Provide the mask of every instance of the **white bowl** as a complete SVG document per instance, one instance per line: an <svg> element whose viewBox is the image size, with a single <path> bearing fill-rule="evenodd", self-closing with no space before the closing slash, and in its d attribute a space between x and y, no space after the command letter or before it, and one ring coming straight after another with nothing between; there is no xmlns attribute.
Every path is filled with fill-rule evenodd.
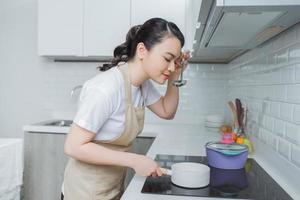
<svg viewBox="0 0 300 200"><path fill-rule="evenodd" d="M209 115L205 116L205 121L209 122L222 123L224 122L224 116L220 114L211 114L213 115Z"/></svg>
<svg viewBox="0 0 300 200"><path fill-rule="evenodd" d="M224 124L223 122L211 122L205 121L204 124L205 128L206 127L218 128Z"/></svg>

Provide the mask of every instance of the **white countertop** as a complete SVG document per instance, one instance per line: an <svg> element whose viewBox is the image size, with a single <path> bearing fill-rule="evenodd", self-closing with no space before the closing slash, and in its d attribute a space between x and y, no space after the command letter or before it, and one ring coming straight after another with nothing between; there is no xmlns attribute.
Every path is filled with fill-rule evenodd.
<svg viewBox="0 0 300 200"><path fill-rule="evenodd" d="M154 159L157 154L181 155L198 156L205 156L205 143L209 141L216 141L220 140L220 136L215 129L208 129L202 126L178 125L167 126L151 125L146 125L144 131L150 133L156 133L157 136L147 154L150 157ZM275 156L270 156L271 150L262 148L264 145L254 139L255 141L255 153L249 155L249 157L253 157L256 161L293 199L300 199L300 192L298 188L298 182L300 174L299 170L294 166L287 166L290 164ZM151 194L147 194L141 193L142 188L146 178L135 175L131 181L121 199L122 200L180 200L189 200L193 199L210 200L216 199L217 200L226 199L224 198L215 198L184 196L179 196Z"/></svg>
<svg viewBox="0 0 300 200"><path fill-rule="evenodd" d="M49 120L33 124L28 125L24 125L23 127L23 131L26 132L32 132L49 133L54 133L67 134L69 131L70 127L66 126L50 126L42 125L49 122L55 121L57 119L52 119L54 120Z"/></svg>
<svg viewBox="0 0 300 200"><path fill-rule="evenodd" d="M147 154L150 157L154 159L157 154L183 155L198 156L205 155L205 150L204 146L207 141L212 141L219 140L220 135L214 131L215 132L207 131L199 126L186 126L185 128L179 127L174 128L170 127L169 128L174 130L169 132L167 127L163 130L159 127L152 126L149 131L149 127L145 127L147 132L161 131L161 133L158 133L152 145ZM169 200L178 199L182 200L199 199L207 199L212 200L212 198L187 197L182 196L160 195L154 195L141 193L142 188L145 181L146 177L143 177L135 175L131 181L121 199L122 200Z"/></svg>
<svg viewBox="0 0 300 200"><path fill-rule="evenodd" d="M204 146L207 141L219 141L220 136L215 129L209 129L199 125L190 125L174 124L170 125L160 124L162 125L154 124L145 124L144 130L140 137L155 137L155 139L147 154L150 157L154 159L157 154L181 155L196 156L205 156L205 150ZM298 187L300 178L300 172L298 168L287 162L281 157L274 153L258 140L253 137L255 153L249 156L253 157L260 166L294 199L300 199L300 191ZM222 198L212 198L184 196L158 195L154 195L141 193L142 188L146 178L135 175L131 181L121 199L122 200L183 200L197 199L206 200L212 200L214 199L219 200ZM69 127L43 126L39 124L27 125L23 127L23 130L27 132L37 132L65 134L69 132Z"/></svg>
<svg viewBox="0 0 300 200"><path fill-rule="evenodd" d="M25 125L22 128L24 132L46 133L61 134L65 134L69 133L70 127L66 126L53 126L43 125L43 124L57 120L58 119L52 119L54 120L49 120L33 124ZM145 124L144 129L144 131L138 136L141 137L156 137L158 134L157 129L157 125L154 126ZM190 127L192 126L179 126L180 129L194 129ZM165 128L161 129L169 132L170 131L170 127L168 126L164 129Z"/></svg>

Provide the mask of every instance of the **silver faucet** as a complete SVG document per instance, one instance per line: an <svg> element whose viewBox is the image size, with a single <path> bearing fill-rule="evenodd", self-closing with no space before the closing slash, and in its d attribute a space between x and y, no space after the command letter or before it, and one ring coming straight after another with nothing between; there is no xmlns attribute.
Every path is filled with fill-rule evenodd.
<svg viewBox="0 0 300 200"><path fill-rule="evenodd" d="M71 98L72 98L76 90L81 90L83 86L82 85L78 85L76 86L71 90L70 94Z"/></svg>

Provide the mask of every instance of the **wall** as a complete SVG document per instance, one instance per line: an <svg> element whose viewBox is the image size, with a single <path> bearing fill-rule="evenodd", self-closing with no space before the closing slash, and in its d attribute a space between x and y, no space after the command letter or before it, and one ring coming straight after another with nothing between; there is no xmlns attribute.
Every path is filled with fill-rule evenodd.
<svg viewBox="0 0 300 200"><path fill-rule="evenodd" d="M178 109L175 118L172 120L161 120L153 114L147 111L146 120L147 123L152 123L168 125L169 124L193 124L195 125L203 123L205 115L212 114L224 114L225 98L225 92L227 80L225 75L226 69L224 65L216 64L190 64L186 70L183 75L183 79L187 80L187 84L180 88L180 97ZM162 85L157 87L162 94L166 89L166 85Z"/></svg>
<svg viewBox="0 0 300 200"><path fill-rule="evenodd" d="M300 23L291 28L267 42L237 58L228 65L228 74L229 82L227 100L232 100L237 97L241 99L244 105L247 104L249 110L248 115L248 119L247 133L252 136L257 137L266 146L271 148L288 162L300 169L300 73Z"/></svg>
<svg viewBox="0 0 300 200"><path fill-rule="evenodd" d="M70 92L73 87L83 82L98 73L96 67L101 63L71 62L53 62L53 60L37 56L37 0L5 0L0 2L0 114L0 137L23 137L22 126L24 125L38 122L54 118L72 118L76 109L76 99L78 91L72 100L70 97ZM146 115L146 123L157 123L170 124L174 123L195 124L201 123L204 114L219 112L223 113L224 101L224 82L226 81L223 77L224 69L222 65L202 65L192 64L183 76L188 80L187 86L180 89L181 94L180 105L175 119L172 121L161 120L149 112ZM158 88L162 93L165 89L165 85Z"/></svg>
<svg viewBox="0 0 300 200"><path fill-rule="evenodd" d="M13 1L5 0L0 2L0 99L0 137L23 137L22 125L37 122L48 119L57 114L64 107L71 107L69 95L71 88L97 72L95 68L96 63L58 63L37 56L37 0L18 0Z"/></svg>

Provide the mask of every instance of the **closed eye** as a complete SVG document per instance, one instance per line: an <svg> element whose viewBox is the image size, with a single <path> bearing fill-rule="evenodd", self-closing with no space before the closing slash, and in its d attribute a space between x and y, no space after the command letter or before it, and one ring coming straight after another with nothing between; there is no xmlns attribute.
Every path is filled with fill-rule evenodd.
<svg viewBox="0 0 300 200"><path fill-rule="evenodd" d="M165 57L163 58L168 62L172 61L171 60Z"/></svg>

